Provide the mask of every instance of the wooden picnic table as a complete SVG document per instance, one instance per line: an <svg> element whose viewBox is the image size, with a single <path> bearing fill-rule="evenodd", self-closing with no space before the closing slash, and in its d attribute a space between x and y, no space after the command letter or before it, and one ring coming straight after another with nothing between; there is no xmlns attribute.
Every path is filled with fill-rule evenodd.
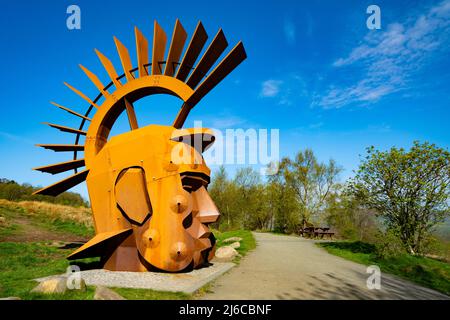
<svg viewBox="0 0 450 320"><path fill-rule="evenodd" d="M321 237L319 238L324 238L324 236L329 236L331 240L334 233L335 232L328 231L331 229L328 227L306 227L304 228L300 228L299 232L303 237L305 234L309 237L313 237L316 238Z"/></svg>

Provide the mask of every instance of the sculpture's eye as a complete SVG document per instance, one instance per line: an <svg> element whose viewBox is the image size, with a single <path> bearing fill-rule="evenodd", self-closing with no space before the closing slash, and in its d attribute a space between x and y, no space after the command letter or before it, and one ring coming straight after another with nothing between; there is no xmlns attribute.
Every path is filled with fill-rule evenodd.
<svg viewBox="0 0 450 320"><path fill-rule="evenodd" d="M121 171L116 181L114 190L117 206L125 218L133 224L141 226L149 219L152 213L152 208L146 185L145 173L142 167L132 167L131 168L127 168Z"/></svg>
<svg viewBox="0 0 450 320"><path fill-rule="evenodd" d="M184 189L189 192L196 191L201 187L204 185L205 189L210 182L210 177L204 173L198 172L187 172L189 171L180 173L182 184Z"/></svg>
<svg viewBox="0 0 450 320"><path fill-rule="evenodd" d="M208 149L212 145L215 140L214 134L211 129L201 128L191 128L185 129L175 130L172 134L171 140L178 142L181 142L194 148L200 155Z"/></svg>

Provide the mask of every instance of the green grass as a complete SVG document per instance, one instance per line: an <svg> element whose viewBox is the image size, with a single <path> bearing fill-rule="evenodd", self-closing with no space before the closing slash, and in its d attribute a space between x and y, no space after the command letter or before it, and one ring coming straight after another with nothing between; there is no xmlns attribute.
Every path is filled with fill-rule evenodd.
<svg viewBox="0 0 450 320"><path fill-rule="evenodd" d="M352 261L366 265L378 265L382 272L390 273L419 284L450 295L450 264L429 258L402 254L395 257L382 259L376 256L376 246L358 241L356 242L332 242L318 243L317 245L323 247L330 253Z"/></svg>
<svg viewBox="0 0 450 320"><path fill-rule="evenodd" d="M16 234L20 233L22 231L22 227L20 225L13 223L9 222L5 225L0 225L0 239L15 235Z"/></svg>
<svg viewBox="0 0 450 320"><path fill-rule="evenodd" d="M94 287L88 286L86 291L70 290L63 294L50 294L34 293L30 292L38 283L32 279L53 275L65 273L69 263L65 258L73 249L59 249L54 247L48 246L44 243L22 243L0 242L0 297L14 296L26 300L89 300L93 299L95 291ZM141 300L170 300L191 299L190 295L178 292L163 292L151 290L119 288L112 288L126 299ZM86 259L82 260L78 260L77 264L86 264L95 263L95 259Z"/></svg>
<svg viewBox="0 0 450 320"><path fill-rule="evenodd" d="M129 300L187 300L191 298L191 295L185 293L179 292L173 292L157 291L146 289L117 288L111 288L116 292L125 298Z"/></svg>
<svg viewBox="0 0 450 320"><path fill-rule="evenodd" d="M63 250L47 246L42 243L16 243L4 242L0 244L0 297L15 296L24 299L88 299L93 297L93 289L89 287L86 292L74 291L69 291L64 294L57 294L47 295L29 292L38 284L32 279L51 275L64 273L69 264L65 257L69 250Z"/></svg>
<svg viewBox="0 0 450 320"><path fill-rule="evenodd" d="M23 208L18 207L13 210L0 205L0 216L6 217L7 225L0 225L0 239L10 236L22 234L23 228L19 224L12 222L15 219L20 218L29 220L33 226L57 233L64 234L70 234L83 237L87 237L89 238L95 235L94 229L92 227L88 227L81 223L78 223L74 221L63 221L59 219L49 219L47 216L38 214L32 215L28 215Z"/></svg>
<svg viewBox="0 0 450 320"><path fill-rule="evenodd" d="M36 215L32 217L33 224L37 226L45 229L51 231L59 233L68 234L66 233L72 234L78 236L85 237L89 238L94 236L95 232L93 228L87 227L82 224L70 221L62 221L58 219L50 221L44 217Z"/></svg>
<svg viewBox="0 0 450 320"><path fill-rule="evenodd" d="M17 214L23 214L20 212L16 213L15 211L9 210L0 206L0 216L5 218L6 222L5 223L0 225L0 239L19 233L21 229L20 225L17 224L12 222L11 219L13 217Z"/></svg>
<svg viewBox="0 0 450 320"><path fill-rule="evenodd" d="M237 230L221 232L217 230L213 230L214 235L218 241L217 242L217 247L227 245L221 241L233 237L237 237L242 238L241 245L240 247L236 249L242 256L246 256L247 252L256 248L256 244L255 239L251 231L245 230Z"/></svg>
<svg viewBox="0 0 450 320"><path fill-rule="evenodd" d="M23 209L18 207L13 210L5 206L3 206L0 202L0 215L7 218L7 220L17 216L23 216L25 213Z"/></svg>
<svg viewBox="0 0 450 320"><path fill-rule="evenodd" d="M239 237L243 239L240 242L240 247L236 249L241 256L245 256L248 252L256 247L256 242L251 232L247 230L237 230L231 231L221 232L217 230L213 230L213 233L218 241L217 242L217 248L228 244L221 242L228 238L235 237ZM239 261L239 256L236 261Z"/></svg>
<svg viewBox="0 0 450 320"><path fill-rule="evenodd" d="M61 249L48 245L43 242L31 242L27 243L11 242L0 242L0 297L16 296L26 300L37 300L41 299L52 300L63 300L94 299L95 287L88 286L86 291L69 290L62 294L43 294L30 292L38 283L32 279L53 275L65 273L70 262L65 257L75 249ZM56 220L50 221L43 215L28 216L22 208L11 209L0 206L0 215L6 218L7 223L0 226L0 238L19 234L23 229L20 224L10 222L15 218L28 218L32 225L52 232L88 236L93 235L93 230L80 223ZM151 290L125 289L114 288L114 290L128 299L150 299L154 300L165 299L187 299L191 296L181 293L160 292ZM75 261L77 265L84 269L95 264L98 259L84 259Z"/></svg>

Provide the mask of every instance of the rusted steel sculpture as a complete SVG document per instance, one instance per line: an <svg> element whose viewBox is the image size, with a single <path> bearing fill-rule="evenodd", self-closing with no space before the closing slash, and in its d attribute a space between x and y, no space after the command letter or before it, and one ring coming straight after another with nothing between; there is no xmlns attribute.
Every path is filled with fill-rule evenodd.
<svg viewBox="0 0 450 320"><path fill-rule="evenodd" d="M148 43L143 34L135 27L137 58L137 67L133 68L128 50L118 39L114 38L124 73L119 75L110 60L96 49L97 54L111 81L106 87L96 75L84 67L79 65L101 93L93 100L68 84L64 84L90 104L86 113L82 114L55 103L57 107L82 119L78 129L54 124L47 124L52 127L76 135L75 144L42 144L38 146L58 152L66 151L73 152L73 160L33 169L53 174L74 170L74 175L35 192L39 194L55 196L86 180L92 207L96 236L70 255L67 259L76 259L100 256L105 268L110 270L135 271L160 270L174 272L198 267L209 261L214 254L215 240L207 225L218 220L219 214L206 189L210 179L210 170L203 161L202 153L214 140L213 133L207 129L181 129L191 109L212 89L247 57L241 41L207 74L225 50L228 44L222 31L218 32L196 65L207 39L207 34L200 21L182 57L187 34L177 19L166 57L166 34L155 20L152 55L150 62ZM176 96L184 102L172 126L149 125L139 128L133 105L135 101L147 96L160 93ZM108 138L112 126L124 110L127 114L131 131ZM84 151L84 159L77 158L80 151ZM84 129L86 122L90 122L88 129ZM85 135L84 145L80 140Z"/></svg>

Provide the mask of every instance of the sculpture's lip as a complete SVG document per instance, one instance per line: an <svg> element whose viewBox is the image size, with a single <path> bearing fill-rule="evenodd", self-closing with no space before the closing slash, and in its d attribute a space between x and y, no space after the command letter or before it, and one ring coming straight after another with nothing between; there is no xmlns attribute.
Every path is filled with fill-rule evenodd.
<svg viewBox="0 0 450 320"><path fill-rule="evenodd" d="M194 261L192 258L191 260L187 266L180 270L174 271L167 271L163 269L161 269L155 266L145 259L139 251L140 250L137 250L138 256L141 263L149 272L171 273L183 273L192 271L194 268Z"/></svg>

